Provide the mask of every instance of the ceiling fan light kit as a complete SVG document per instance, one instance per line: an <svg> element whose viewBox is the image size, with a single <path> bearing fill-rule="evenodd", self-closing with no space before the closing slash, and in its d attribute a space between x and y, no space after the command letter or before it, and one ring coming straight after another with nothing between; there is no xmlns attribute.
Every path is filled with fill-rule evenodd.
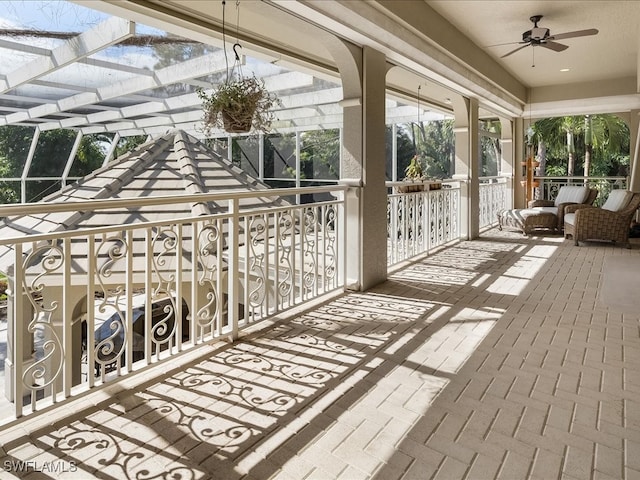
<svg viewBox="0 0 640 480"><path fill-rule="evenodd" d="M505 58L529 46L540 46L556 52L560 52L567 49L568 45L562 44L555 41L556 40L580 37L594 35L598 33L598 29L588 29L562 33L551 36L549 28L539 27L538 22L544 17L541 15L535 15L530 17L530 21L535 25L529 30L522 33L522 41L512 43L522 45L501 56L500 58Z"/></svg>

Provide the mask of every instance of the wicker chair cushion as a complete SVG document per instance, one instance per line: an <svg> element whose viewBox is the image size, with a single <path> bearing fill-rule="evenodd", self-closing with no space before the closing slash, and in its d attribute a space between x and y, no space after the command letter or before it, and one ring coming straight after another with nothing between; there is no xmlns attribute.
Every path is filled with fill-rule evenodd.
<svg viewBox="0 0 640 480"><path fill-rule="evenodd" d="M574 225L575 219L575 213L568 213L564 215L564 220L565 224Z"/></svg>
<svg viewBox="0 0 640 480"><path fill-rule="evenodd" d="M586 186L564 186L559 189L556 199L554 203L556 207L557 206L563 203L582 203L586 200L589 193L589 188Z"/></svg>
<svg viewBox="0 0 640 480"><path fill-rule="evenodd" d="M630 200L633 195L633 193L629 191L619 189L617 190L612 190L609 195L606 201L601 208L607 210L615 212L619 211L626 207Z"/></svg>
<svg viewBox="0 0 640 480"><path fill-rule="evenodd" d="M543 206L539 207L534 207L533 209L539 212L543 212L552 214L557 215L558 211L558 207L554 206Z"/></svg>

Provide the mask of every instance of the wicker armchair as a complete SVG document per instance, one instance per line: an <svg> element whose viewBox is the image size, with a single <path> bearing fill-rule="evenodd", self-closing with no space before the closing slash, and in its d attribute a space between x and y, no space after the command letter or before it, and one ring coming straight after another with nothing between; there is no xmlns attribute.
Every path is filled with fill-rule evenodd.
<svg viewBox="0 0 640 480"><path fill-rule="evenodd" d="M584 205L570 205L565 208L565 220L564 231L565 239L572 235L575 245L579 245L580 241L594 240L599 241L608 241L623 244L630 249L629 236L630 225L634 215L640 206L640 193L633 193L628 203L622 209L615 211Z"/></svg>
<svg viewBox="0 0 640 480"><path fill-rule="evenodd" d="M594 188L590 188L586 199L581 204L577 204L574 202L561 203L557 205L555 204L554 200L539 199L528 201L528 208L538 208L545 211L551 211L553 208L558 209L554 212L557 218L557 230L561 232L564 227L564 216L566 207L570 205L584 205L591 206L594 202L598 194L598 190Z"/></svg>

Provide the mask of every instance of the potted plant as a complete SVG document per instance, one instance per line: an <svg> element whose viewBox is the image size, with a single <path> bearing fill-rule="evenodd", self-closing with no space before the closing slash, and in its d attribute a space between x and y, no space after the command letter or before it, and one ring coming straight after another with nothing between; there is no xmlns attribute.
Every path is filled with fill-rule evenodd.
<svg viewBox="0 0 640 480"><path fill-rule="evenodd" d="M405 176L403 181L411 184L397 187L397 191L400 193L407 193L420 191L424 190L424 181L425 179L423 167L419 155L414 155L405 169Z"/></svg>
<svg viewBox="0 0 640 480"><path fill-rule="evenodd" d="M209 133L213 129L224 128L225 131L232 133L247 133L253 128L257 131L268 132L275 117L272 108L281 103L277 96L266 89L263 81L254 76L228 80L216 87L210 94L201 89L196 92L203 103L205 133Z"/></svg>

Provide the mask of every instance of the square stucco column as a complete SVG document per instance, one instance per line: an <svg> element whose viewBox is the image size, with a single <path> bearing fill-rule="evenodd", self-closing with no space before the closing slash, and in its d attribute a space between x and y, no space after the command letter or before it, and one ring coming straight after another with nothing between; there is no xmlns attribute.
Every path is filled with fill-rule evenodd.
<svg viewBox="0 0 640 480"><path fill-rule="evenodd" d="M460 204L461 232L461 238L472 239L479 237L479 226L480 222L479 215L479 172L480 156L478 101L474 99L466 99L464 112L459 109L454 110L456 117L463 114L464 118L456 118L456 125L454 129L455 141L455 172L453 179L461 181L461 200Z"/></svg>
<svg viewBox="0 0 640 480"><path fill-rule="evenodd" d="M521 164L525 159L525 150L526 146L524 140L524 136L525 128L523 119L517 117L514 122L514 134L513 138L514 142L514 166L514 177L513 202L514 208L522 208L526 207L526 197L525 190L521 185L521 183L525 178L523 174L523 168Z"/></svg>
<svg viewBox="0 0 640 480"><path fill-rule="evenodd" d="M343 144L341 175L345 182L356 186L347 193L346 254L346 276L345 283L348 289L365 290L387 279L387 194L385 184L385 164L386 160L385 139L385 81L387 64L385 56L381 53L365 47L363 51L361 79L362 87L362 97L360 102L346 100L343 104L344 113Z"/></svg>
<svg viewBox="0 0 640 480"><path fill-rule="evenodd" d="M640 192L640 110L631 110L630 115L629 127L630 133L630 184L628 189L635 192Z"/></svg>
<svg viewBox="0 0 640 480"><path fill-rule="evenodd" d="M501 149L500 168L498 172L499 176L506 179L506 191L505 206L509 208L513 208L514 197L513 195L514 187L513 150L513 140L510 138L500 138Z"/></svg>

